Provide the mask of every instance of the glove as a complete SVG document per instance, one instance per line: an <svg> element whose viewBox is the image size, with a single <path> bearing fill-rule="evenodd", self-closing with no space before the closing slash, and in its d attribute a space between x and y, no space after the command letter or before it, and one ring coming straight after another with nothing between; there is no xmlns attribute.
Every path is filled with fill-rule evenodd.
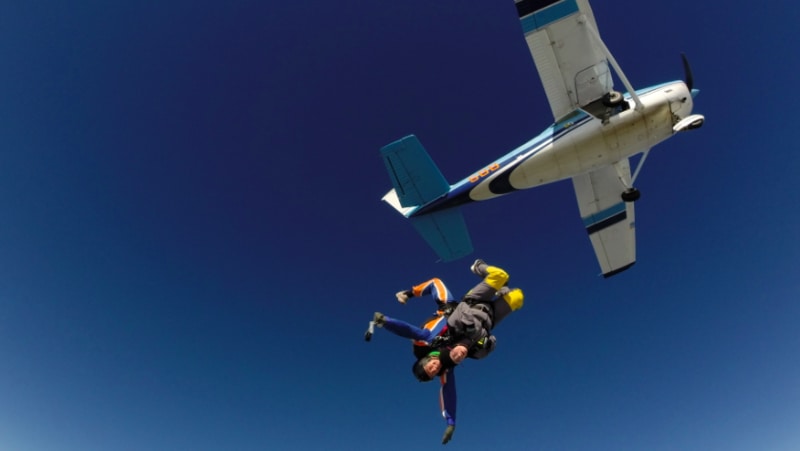
<svg viewBox="0 0 800 451"><path fill-rule="evenodd" d="M405 304L410 297L413 297L413 291L409 290L405 290L397 293L396 294L397 299L401 304Z"/></svg>
<svg viewBox="0 0 800 451"><path fill-rule="evenodd" d="M447 444L451 439L454 433L455 427L455 425L448 425L444 433L442 440L442 444Z"/></svg>
<svg viewBox="0 0 800 451"><path fill-rule="evenodd" d="M481 340L484 342L480 346L484 349L494 350L496 346L496 337L492 335L490 335Z"/></svg>

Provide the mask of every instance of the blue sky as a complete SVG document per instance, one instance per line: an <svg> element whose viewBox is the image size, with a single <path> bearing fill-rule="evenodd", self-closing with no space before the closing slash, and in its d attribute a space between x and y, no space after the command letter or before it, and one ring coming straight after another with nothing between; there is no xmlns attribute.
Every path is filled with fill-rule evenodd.
<svg viewBox="0 0 800 451"><path fill-rule="evenodd" d="M438 414L436 386L418 384L410 375L410 344L380 330L369 344L361 336L373 310L419 322L432 310L426 301L400 306L393 293L436 275L459 295L476 281L467 268L475 256L504 267L526 294L526 306L497 329L498 349L489 359L460 367L458 426L449 448L468 450L792 450L800 448L800 331L800 270L798 153L790 118L796 104L798 6L790 2L740 11L723 2L620 2L593 4L600 33L636 88L682 77L680 51L688 54L700 92L694 108L707 116L706 126L655 147L637 182L643 197L637 204L637 265L615 278L603 280L579 218L570 182L561 182L464 208L477 253L468 259L441 264L408 223L379 199L391 186L378 153L380 146L414 132L452 183L536 135L551 122L550 110L524 42L512 2L211 2L65 3L42 0L0 6L0 137L0 444L13 451L128 450L435 449L445 425Z"/></svg>

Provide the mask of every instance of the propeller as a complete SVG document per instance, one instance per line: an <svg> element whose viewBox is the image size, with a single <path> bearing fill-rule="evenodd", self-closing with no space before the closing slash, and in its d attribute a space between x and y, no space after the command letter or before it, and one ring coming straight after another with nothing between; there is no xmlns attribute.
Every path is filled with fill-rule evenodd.
<svg viewBox="0 0 800 451"><path fill-rule="evenodd" d="M682 60L684 69L685 78L685 82L689 91L691 92L693 88L693 76L691 68L687 58L685 54L681 53Z"/></svg>
<svg viewBox="0 0 800 451"><path fill-rule="evenodd" d="M673 125L673 131L677 133L681 131L696 129L702 126L704 122L704 116L700 114L692 114L683 118ZM693 89L693 78L692 71L685 53L681 53L685 76L685 83L692 97L695 97L699 91Z"/></svg>

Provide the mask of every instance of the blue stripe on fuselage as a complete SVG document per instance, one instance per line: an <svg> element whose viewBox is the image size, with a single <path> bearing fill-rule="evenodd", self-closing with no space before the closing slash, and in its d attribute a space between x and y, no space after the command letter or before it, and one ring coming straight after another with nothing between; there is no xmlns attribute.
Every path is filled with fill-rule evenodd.
<svg viewBox="0 0 800 451"><path fill-rule="evenodd" d="M573 114L552 125L538 136L519 148L514 150L496 162L500 165L499 174L492 180L491 191L497 194L503 194L515 190L509 183L495 181L503 177L507 182L511 172L522 163L546 147L548 143L555 141L589 122L593 117L582 110L576 110ZM469 197L469 193L477 184L465 179L452 186L450 191L439 198L406 214L407 218L439 210L457 206L474 201ZM639 96L643 96L674 83L678 83L681 81L671 81L635 91ZM625 92L624 99L630 99L630 94ZM524 155L524 159L514 160Z"/></svg>
<svg viewBox="0 0 800 451"><path fill-rule="evenodd" d="M554 143L566 135L570 131L574 131L581 125L588 122L592 117L586 113L580 110L576 110L575 114L571 115L555 124L548 130L552 135L552 139L537 143L531 147L519 154L523 156L510 167L498 174L494 179L489 182L490 191L495 194L506 194L516 190L511 184L510 180L510 176L514 169L542 150L548 145ZM546 130L540 137L548 133ZM518 156L514 155L515 159Z"/></svg>
<svg viewBox="0 0 800 451"><path fill-rule="evenodd" d="M575 0L567 0L547 7L537 12L520 19L524 33L527 34L550 24L556 21L575 13L579 11L578 5Z"/></svg>
<svg viewBox="0 0 800 451"><path fill-rule="evenodd" d="M498 175L490 183L491 188L495 188L495 182L500 181L497 188L505 188L500 190L490 189L494 194L505 194L515 190L508 180L513 170L546 147L591 121L594 117L581 110L576 110L575 113L554 124L529 142L511 152L497 161L500 167ZM474 201L469 196L470 191L476 186L476 182L472 182L467 178L452 186L450 192L408 214L409 217L425 214L435 211L457 206Z"/></svg>

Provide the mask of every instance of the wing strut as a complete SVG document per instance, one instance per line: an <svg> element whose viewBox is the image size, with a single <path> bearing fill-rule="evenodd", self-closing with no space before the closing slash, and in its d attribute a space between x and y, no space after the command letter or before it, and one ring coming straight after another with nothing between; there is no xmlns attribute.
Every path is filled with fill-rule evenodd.
<svg viewBox="0 0 800 451"><path fill-rule="evenodd" d="M636 105L634 110L641 111L644 107L637 94L617 63L615 59L602 40L598 32L591 24L583 14L582 16L582 22L584 26L586 26L592 36L596 41L606 55L610 63L633 99Z"/></svg>
<svg viewBox="0 0 800 451"><path fill-rule="evenodd" d="M648 149L644 151L642 156L637 165L630 182L626 182L626 178L621 170L615 165L614 165L617 170L617 174L621 183L625 188L629 189L633 188L636 179L651 149Z"/></svg>
<svg viewBox="0 0 800 451"><path fill-rule="evenodd" d="M649 154L650 150L648 147L648 149L644 151L642 158L639 161L632 177L631 182L632 187L634 183L647 157Z"/></svg>

